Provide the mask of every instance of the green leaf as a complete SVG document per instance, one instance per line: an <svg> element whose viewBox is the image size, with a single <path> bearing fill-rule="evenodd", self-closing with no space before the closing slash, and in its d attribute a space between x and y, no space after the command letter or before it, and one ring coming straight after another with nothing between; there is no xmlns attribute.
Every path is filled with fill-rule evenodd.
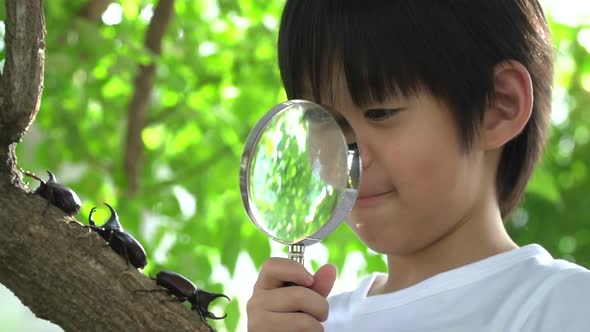
<svg viewBox="0 0 590 332"><path fill-rule="evenodd" d="M561 199L559 188L555 180L555 177L550 174L546 168L540 167L535 171L527 188L528 193L537 195L543 198L556 205L560 203Z"/></svg>

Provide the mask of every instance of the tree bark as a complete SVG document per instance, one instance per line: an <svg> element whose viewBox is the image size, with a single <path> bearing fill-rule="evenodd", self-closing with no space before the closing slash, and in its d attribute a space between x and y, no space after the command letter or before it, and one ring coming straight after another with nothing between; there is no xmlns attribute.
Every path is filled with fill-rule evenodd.
<svg viewBox="0 0 590 332"><path fill-rule="evenodd" d="M16 165L15 147L33 121L38 111L43 84L45 27L42 1L7 0L6 31L6 56L4 73L0 79L0 281L39 317L55 323L67 331L210 331L209 327L201 322L197 314L180 304L174 301L164 292L133 292L137 290L159 289L155 283L136 269L127 267L126 262L105 244L104 240L71 217L65 216L63 212L38 195L32 193L22 181L22 177Z"/></svg>
<svg viewBox="0 0 590 332"><path fill-rule="evenodd" d="M45 26L41 0L33 0L29 1L6 1L5 39L6 55L3 74L0 81L0 173L4 174L0 179L0 187L11 185L21 185L19 175L16 170L15 143L19 141L30 125L38 112L41 94L43 86Z"/></svg>

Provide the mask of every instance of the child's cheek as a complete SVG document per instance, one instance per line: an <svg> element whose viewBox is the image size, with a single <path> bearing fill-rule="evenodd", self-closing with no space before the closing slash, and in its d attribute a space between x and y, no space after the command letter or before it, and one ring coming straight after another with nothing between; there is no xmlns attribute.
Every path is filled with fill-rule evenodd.
<svg viewBox="0 0 590 332"><path fill-rule="evenodd" d="M390 162L392 173L395 178L395 182L401 195L410 195L421 201L429 201L435 199L440 200L440 195L448 195L453 191L458 178L460 168L457 162L458 155L451 149L446 148L441 144L437 144L436 141L425 141L418 139L411 144L409 143L398 149L397 151L400 158L393 158Z"/></svg>

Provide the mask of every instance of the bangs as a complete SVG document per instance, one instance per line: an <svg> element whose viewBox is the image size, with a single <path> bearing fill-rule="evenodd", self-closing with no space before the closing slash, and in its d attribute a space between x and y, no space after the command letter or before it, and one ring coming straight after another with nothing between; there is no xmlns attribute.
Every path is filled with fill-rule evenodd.
<svg viewBox="0 0 590 332"><path fill-rule="evenodd" d="M279 37L279 63L283 82L289 99L300 98L307 87L317 101L330 100L333 93L332 78L335 73L343 72L352 99L358 106L382 100L392 94L410 95L422 88L436 96L446 98L453 95L449 89L448 80L461 79L460 71L465 69L448 66L472 51L466 49L474 45L469 34L460 27L446 0L442 6L436 4L442 1L425 1L421 0L407 1L382 0L354 1L340 0L299 0L288 2L284 10ZM462 81L454 82L454 89L466 88L482 82L470 82L464 76ZM468 59L464 59L464 65L471 68L470 77L478 77L472 72L478 68L474 62L471 67Z"/></svg>
<svg viewBox="0 0 590 332"><path fill-rule="evenodd" d="M490 67L501 59L497 53L486 49L486 45L479 42L457 17L457 9L446 1L415 0L411 1L378 0L353 1L349 0L288 0L283 12L278 43L281 77L289 100L300 98L307 93L320 103L332 103L334 93L334 74L343 73L352 100L360 107L398 95L409 96L424 91L442 99L452 107L459 109L484 109L487 96L493 87ZM477 119L473 118L462 122L460 130L469 142ZM480 119L476 112L473 116Z"/></svg>

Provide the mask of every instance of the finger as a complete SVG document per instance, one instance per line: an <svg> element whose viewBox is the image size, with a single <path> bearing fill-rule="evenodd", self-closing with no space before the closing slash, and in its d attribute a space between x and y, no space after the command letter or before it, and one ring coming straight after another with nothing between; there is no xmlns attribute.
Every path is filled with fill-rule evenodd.
<svg viewBox="0 0 590 332"><path fill-rule="evenodd" d="M286 282L292 282L298 285L307 287L313 284L313 276L307 271L303 265L292 260L284 258L275 258L268 258L263 265L259 274L259 276L254 288L257 289L273 289L283 287Z"/></svg>
<svg viewBox="0 0 590 332"><path fill-rule="evenodd" d="M262 315L248 318L248 331L256 332L267 331L296 332L304 331L313 332L323 332L324 330L322 324L312 316L308 314L300 312L296 312L292 313L267 313L267 315L263 316Z"/></svg>
<svg viewBox="0 0 590 332"><path fill-rule="evenodd" d="M314 276L314 282L310 288L325 298L328 296L335 282L337 273L336 274L336 269L333 265L327 264L318 269Z"/></svg>
<svg viewBox="0 0 590 332"><path fill-rule="evenodd" d="M303 312L309 314L319 321L325 321L328 316L329 306L326 299L316 292L308 288L299 286L293 286L291 287L286 287L260 292L253 298L250 304L254 310L278 313Z"/></svg>

